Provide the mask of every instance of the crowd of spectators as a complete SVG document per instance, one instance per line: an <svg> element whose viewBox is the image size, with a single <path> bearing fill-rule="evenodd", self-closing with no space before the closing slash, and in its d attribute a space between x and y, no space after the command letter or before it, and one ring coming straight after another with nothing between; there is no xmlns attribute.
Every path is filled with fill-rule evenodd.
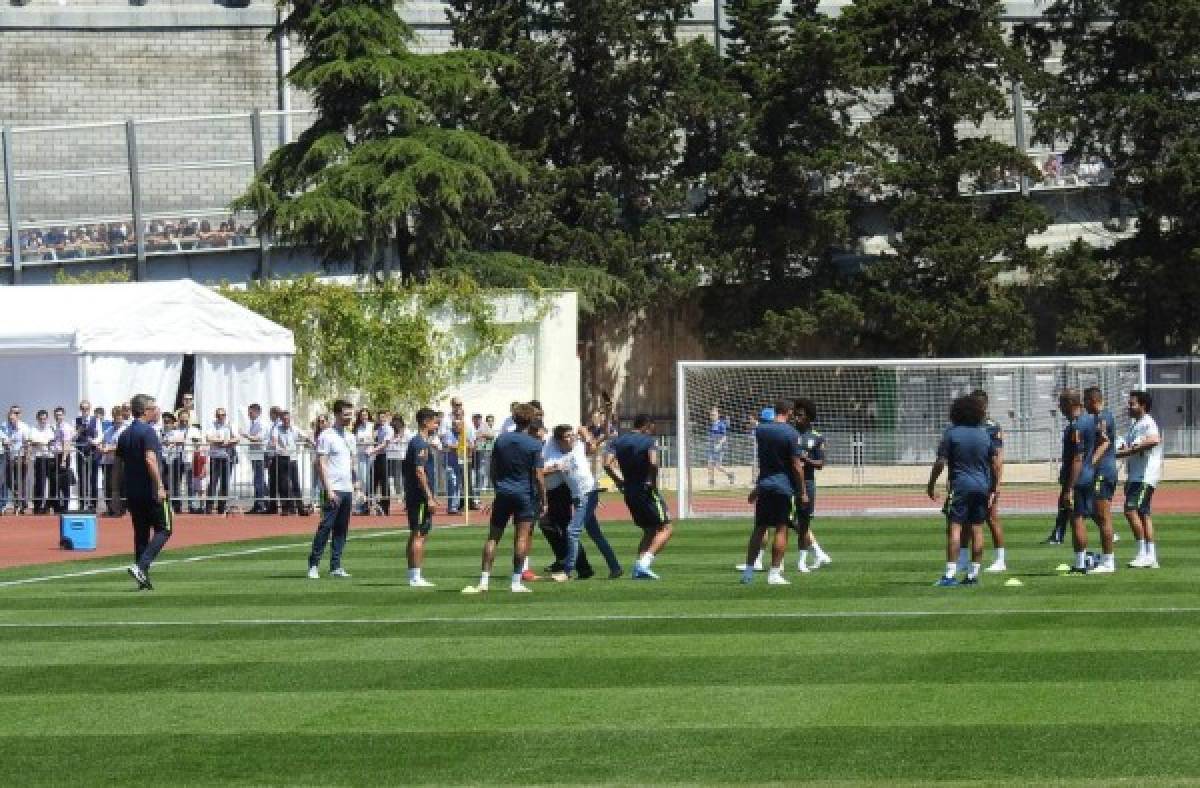
<svg viewBox="0 0 1200 788"><path fill-rule="evenodd" d="M19 234L22 259L59 260L128 255L136 254L136 239L130 222L109 222L90 224L23 229ZM246 246L253 242L254 235L251 227L232 218L215 222L208 219L149 220L144 226L146 253L161 253ZM6 233L2 241L6 260L11 261L10 239Z"/></svg>
<svg viewBox="0 0 1200 788"><path fill-rule="evenodd" d="M297 425L288 409L252 405L236 419L223 407L216 407L207 420L196 412L192 394L184 394L176 410L162 409L154 427L163 445L162 475L175 512L224 514L233 507L255 514L303 514L321 497L314 448L321 432L331 423L324 413L306 426ZM0 514L58 514L76 511L121 516L126 509L120 493L122 468L116 453L118 439L131 422L130 405L124 401L106 409L84 400L72 419L63 406L37 411L31 424L19 405L11 405L0 428ZM480 495L490 489L490 459L496 436L514 427L510 416L497 425L494 414L466 413L461 397L452 397L449 411L440 412L440 428L430 441L437 455L435 487L445 497L447 514L480 507ZM388 408L373 410L361 407L353 427L358 452L355 474L356 507L361 514L391 514L393 501L403 495L401 463L414 432L411 422ZM611 421L597 414L585 430L593 441L602 442L614 433Z"/></svg>

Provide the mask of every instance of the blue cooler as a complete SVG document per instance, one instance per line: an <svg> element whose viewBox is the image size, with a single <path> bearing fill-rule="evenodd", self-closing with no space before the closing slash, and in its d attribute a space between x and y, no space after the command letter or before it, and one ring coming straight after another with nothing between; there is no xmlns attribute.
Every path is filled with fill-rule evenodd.
<svg viewBox="0 0 1200 788"><path fill-rule="evenodd" d="M69 550L95 550L97 546L97 520L95 514L83 514L67 515L60 515L60 547Z"/></svg>

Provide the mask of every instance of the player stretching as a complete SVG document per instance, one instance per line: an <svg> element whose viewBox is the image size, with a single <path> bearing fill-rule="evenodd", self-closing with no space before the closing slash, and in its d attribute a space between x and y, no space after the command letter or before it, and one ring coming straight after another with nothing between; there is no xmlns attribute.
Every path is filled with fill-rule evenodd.
<svg viewBox="0 0 1200 788"><path fill-rule="evenodd" d="M987 523L992 540L995 555L994 562L983 571L991 573L1006 572L1006 552L1004 534L998 511L998 496L993 496L988 512ZM999 424L988 415L988 393L981 389L977 389L970 394L978 399L983 403L985 416L983 424L993 445L996 455L996 461L994 465L1001 477L996 479L997 490L1002 481L1003 463L1003 431ZM965 570L968 560L968 551L965 547L960 549L959 568Z"/></svg>
<svg viewBox="0 0 1200 788"><path fill-rule="evenodd" d="M947 522L946 566L944 575L935 584L941 588L960 585L955 576L963 526L970 527L972 559L962 585L977 585L983 552L983 526L996 492L999 470L996 466L996 451L992 440L983 426L985 412L983 402L973 395L955 399L950 410L951 426L946 430L938 447L937 459L931 470L926 492L930 499L936 500L935 485L943 470L949 466L949 496L946 504Z"/></svg>
<svg viewBox="0 0 1200 788"><path fill-rule="evenodd" d="M1072 421L1064 436L1064 460L1070 459L1060 502L1061 506L1070 506L1072 513L1073 539L1075 554L1075 565L1069 571L1073 574L1087 574L1087 533L1085 518L1095 514L1094 503L1098 461L1104 456L1108 439L1095 417L1085 411L1078 390L1066 389L1060 394L1059 403L1061 413ZM1111 573L1115 571L1115 559L1113 555L1111 522L1107 523L1097 520L1101 533L1103 559L1092 571L1098 573Z"/></svg>
<svg viewBox="0 0 1200 788"><path fill-rule="evenodd" d="M411 587L432 587L436 585L422 577L422 571L425 552L425 541L433 526L433 513L437 506L437 499L431 487L435 472L434 451L429 442L439 431L441 420L437 413L425 406L416 413L417 431L410 440L401 465L407 515L410 530L407 548L408 582Z"/></svg>
<svg viewBox="0 0 1200 788"><path fill-rule="evenodd" d="M654 436L654 423L647 414L638 414L634 421L634 430L618 437L606 448L605 471L623 493L625 502L635 523L643 532L632 578L658 580L659 576L651 570L652 562L670 540L673 531L664 501L657 487L658 457ZM614 467L619 467L620 475L615 472Z"/></svg>
<svg viewBox="0 0 1200 788"><path fill-rule="evenodd" d="M526 593L532 591L522 583L522 573L530 545L533 522L545 512L546 492L541 472L543 443L526 432L537 412L531 404L521 404L514 409L512 417L516 427L515 431L502 434L496 439L491 460L491 471L495 492L488 537L483 550L479 585L463 588L463 594L487 592L497 546L511 517L514 523L514 548L511 592Z"/></svg>
<svg viewBox="0 0 1200 788"><path fill-rule="evenodd" d="M826 564L832 563L832 559L819 545L811 529L811 523L814 515L816 490L815 471L823 469L825 462L826 439L813 425L817 417L816 406L810 399L796 399L793 415L793 422L798 434L802 451L804 499L797 502L796 525L799 555L797 569L801 572L808 572L807 558L809 550L813 551L815 559L812 569L817 569Z"/></svg>
<svg viewBox="0 0 1200 788"><path fill-rule="evenodd" d="M1152 496L1161 476L1163 449L1158 426L1150 413L1152 402L1150 394L1144 391L1132 391L1128 400L1128 412L1132 422L1126 436L1117 452L1117 457L1126 458L1127 479L1124 491L1124 512L1137 543L1137 555L1128 565L1133 568L1158 568L1151 511Z"/></svg>
<svg viewBox="0 0 1200 788"><path fill-rule="evenodd" d="M802 505L807 501L804 484L804 469L803 450L799 434L788 422L792 409L787 401L779 401L774 410L775 416L773 421L758 426L755 433L758 463L760 471L758 480L747 500L755 506L755 521L747 547L747 562L742 570L741 582L746 585L753 581L755 560L760 554L767 529L774 528L772 559L767 581L769 585L786 585L790 583L781 575L788 539L788 531L795 517L795 498L799 489Z"/></svg>

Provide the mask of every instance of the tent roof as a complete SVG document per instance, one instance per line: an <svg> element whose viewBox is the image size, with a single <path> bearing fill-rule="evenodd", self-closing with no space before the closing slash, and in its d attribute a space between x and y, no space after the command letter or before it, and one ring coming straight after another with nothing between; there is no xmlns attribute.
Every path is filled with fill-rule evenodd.
<svg viewBox="0 0 1200 788"><path fill-rule="evenodd" d="M44 350L65 350L78 353L174 353L294 355L293 333L191 279L162 282L4 287L4 307L0 312L0 352L26 352Z"/></svg>

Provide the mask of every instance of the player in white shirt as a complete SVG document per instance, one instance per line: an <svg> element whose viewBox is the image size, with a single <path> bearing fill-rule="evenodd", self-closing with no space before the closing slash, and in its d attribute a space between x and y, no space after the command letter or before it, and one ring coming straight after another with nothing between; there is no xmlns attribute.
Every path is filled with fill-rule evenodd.
<svg viewBox="0 0 1200 788"><path fill-rule="evenodd" d="M332 534L331 577L351 577L342 566L342 554L347 538L354 499L353 469L357 453L357 442L351 425L354 418L353 404L342 400L334 403L333 414L334 426L321 431L316 441L317 469L324 498L320 523L315 534L308 563L308 579L318 579L320 559Z"/></svg>
<svg viewBox="0 0 1200 788"><path fill-rule="evenodd" d="M1131 424L1126 436L1118 444L1117 457L1126 459L1126 482L1124 490L1124 512L1136 540L1138 551L1136 556L1128 565L1133 568L1158 568L1151 511L1151 501L1155 488L1161 479L1163 451L1160 433L1156 422L1150 414L1153 399L1146 391L1131 391L1128 400L1128 408Z"/></svg>
<svg viewBox="0 0 1200 788"><path fill-rule="evenodd" d="M599 491L586 450L586 441L569 425L555 426L551 440L546 443L544 472L560 471L571 494L574 509L567 531L567 555L564 565L564 573L568 579L575 570L580 546L580 536L585 529L604 557L610 572L610 579L619 578L623 572L618 559L602 531L595 515L599 497Z"/></svg>

